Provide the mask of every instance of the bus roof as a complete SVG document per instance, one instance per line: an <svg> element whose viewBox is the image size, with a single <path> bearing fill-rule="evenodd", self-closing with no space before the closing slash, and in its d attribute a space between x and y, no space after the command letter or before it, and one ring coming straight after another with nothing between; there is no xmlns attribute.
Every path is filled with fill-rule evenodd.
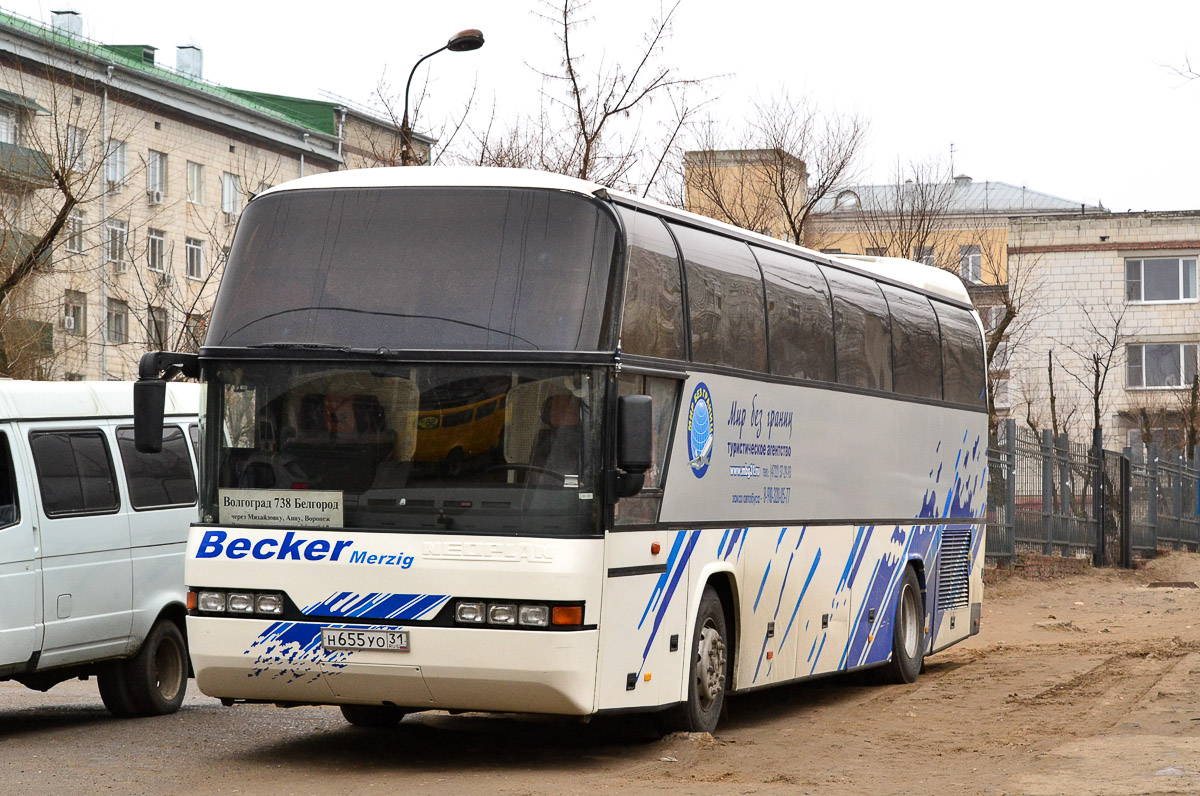
<svg viewBox="0 0 1200 796"><path fill-rule="evenodd" d="M120 417L133 417L133 395L132 382L97 381L79 382L57 382L14 380L0 380L0 419L10 420ZM185 383L168 384L165 415L197 415L199 408L199 385Z"/></svg>
<svg viewBox="0 0 1200 796"><path fill-rule="evenodd" d="M313 189L410 187L488 187L556 190L603 198L658 211L668 216L750 239L772 247L800 251L811 259L843 266L907 285L967 305L972 304L969 295L959 277L942 269L900 258L821 253L703 216L577 178L536 170L482 167L384 167L327 172L293 180L267 190L262 195L285 191Z"/></svg>

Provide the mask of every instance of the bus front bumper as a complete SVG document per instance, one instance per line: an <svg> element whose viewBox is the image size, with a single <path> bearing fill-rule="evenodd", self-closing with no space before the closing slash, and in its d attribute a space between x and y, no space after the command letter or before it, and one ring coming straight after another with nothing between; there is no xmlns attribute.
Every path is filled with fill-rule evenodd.
<svg viewBox="0 0 1200 796"><path fill-rule="evenodd" d="M414 710L451 710L525 712L583 716L595 712L595 678L599 631L536 631L421 627L409 628L409 651L325 650L321 642L322 623L269 621L191 616L187 619L190 651L199 688L205 694L222 699L295 703L342 704L392 704Z"/></svg>

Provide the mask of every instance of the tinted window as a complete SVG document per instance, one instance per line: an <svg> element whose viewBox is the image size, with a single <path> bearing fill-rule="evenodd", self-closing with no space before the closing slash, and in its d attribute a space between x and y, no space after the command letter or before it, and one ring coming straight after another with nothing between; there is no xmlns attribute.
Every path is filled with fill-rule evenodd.
<svg viewBox="0 0 1200 796"><path fill-rule="evenodd" d="M686 358L685 333L679 262L675 245L662 221L652 215L621 210L627 229L628 258L621 339L623 350L629 353L682 359Z"/></svg>
<svg viewBox="0 0 1200 796"><path fill-rule="evenodd" d="M117 429L117 438L130 495L130 501L134 509L189 505L194 504L196 500L195 478L187 448L187 441L179 426L165 426L162 451L155 454L141 453L135 450L133 427L124 427Z"/></svg>
<svg viewBox="0 0 1200 796"><path fill-rule="evenodd" d="M0 433L0 527L11 525L17 522L20 518L19 504L16 483L16 476L7 434Z"/></svg>
<svg viewBox="0 0 1200 796"><path fill-rule="evenodd" d="M36 432L30 435L30 443L35 463L44 509L48 517L84 513L102 513L115 511L119 504L113 468L106 441L100 430L74 430L70 431Z"/></svg>
<svg viewBox="0 0 1200 796"><path fill-rule="evenodd" d="M772 373L784 376L835 382L834 336L829 289L824 277L815 264L771 250L753 248L762 269L766 285Z"/></svg>
<svg viewBox="0 0 1200 796"><path fill-rule="evenodd" d="M643 490L636 495L619 499L616 507L616 525L621 526L649 525L657 522L662 493L662 475L667 456L671 432L674 426L679 381L625 373L618 378L619 395L651 395L653 410L653 435L652 464L645 474Z"/></svg>
<svg viewBox="0 0 1200 796"><path fill-rule="evenodd" d="M942 399L942 360L938 322L929 300L924 296L886 285L881 285L891 312L894 377L894 392L929 399Z"/></svg>
<svg viewBox="0 0 1200 796"><path fill-rule="evenodd" d="M763 371L767 369L765 314L761 276L758 266L745 243L695 229L671 225L684 256L693 362Z"/></svg>
<svg viewBox="0 0 1200 796"><path fill-rule="evenodd" d="M595 350L612 346L606 312L609 277L618 237L614 219L595 201L561 192L506 189L425 187L286 191L251 202L241 218L206 338L208 345L233 346L279 343L399 349L446 349Z"/></svg>
<svg viewBox="0 0 1200 796"><path fill-rule="evenodd" d="M937 303L935 305L942 332L942 358L944 369L945 401L981 406L986 405L984 355L980 329L973 315L965 309Z"/></svg>
<svg viewBox="0 0 1200 796"><path fill-rule="evenodd" d="M888 311L879 286L872 280L865 277L824 267L824 272L833 290L834 320L837 360L837 379L839 383L857 387L888 391L892 389L890 325Z"/></svg>

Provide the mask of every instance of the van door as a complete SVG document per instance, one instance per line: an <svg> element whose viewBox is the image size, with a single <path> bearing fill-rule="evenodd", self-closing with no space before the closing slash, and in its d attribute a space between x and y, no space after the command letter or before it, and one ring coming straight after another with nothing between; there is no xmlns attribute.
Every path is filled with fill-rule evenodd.
<svg viewBox="0 0 1200 796"><path fill-rule="evenodd" d="M132 619L132 573L129 522L121 507L110 440L105 428L41 424L29 431L29 444L35 466L40 502L43 576L43 615L45 623L42 666L50 666L128 654Z"/></svg>
<svg viewBox="0 0 1200 796"><path fill-rule="evenodd" d="M42 623L39 610L40 596L40 574L35 523L36 511L20 493L31 480L27 478L18 479L11 444L12 428L4 425L0 431L0 671L26 663L42 644Z"/></svg>

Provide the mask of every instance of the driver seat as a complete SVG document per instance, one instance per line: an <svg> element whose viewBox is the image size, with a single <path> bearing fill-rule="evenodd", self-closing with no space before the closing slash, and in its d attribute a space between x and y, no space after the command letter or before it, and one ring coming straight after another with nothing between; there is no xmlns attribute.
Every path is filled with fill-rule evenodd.
<svg viewBox="0 0 1200 796"><path fill-rule="evenodd" d="M544 426L537 432L531 452L530 464L562 475L578 475L581 469L582 433L582 400L568 393L549 396L544 402L541 415ZM531 472L527 481L532 484L546 486L563 486L562 482L555 477L544 473Z"/></svg>

